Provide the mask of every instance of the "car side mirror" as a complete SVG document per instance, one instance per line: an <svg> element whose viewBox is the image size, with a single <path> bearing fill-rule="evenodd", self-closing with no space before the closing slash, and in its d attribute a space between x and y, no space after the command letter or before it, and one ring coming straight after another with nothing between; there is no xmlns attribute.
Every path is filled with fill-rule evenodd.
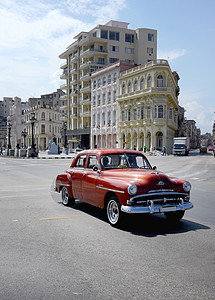
<svg viewBox="0 0 215 300"><path fill-rule="evenodd" d="M98 167L97 166L93 166L93 171L97 172L98 171Z"/></svg>
<svg viewBox="0 0 215 300"><path fill-rule="evenodd" d="M155 166L154 165L153 170L156 170L158 168Z"/></svg>

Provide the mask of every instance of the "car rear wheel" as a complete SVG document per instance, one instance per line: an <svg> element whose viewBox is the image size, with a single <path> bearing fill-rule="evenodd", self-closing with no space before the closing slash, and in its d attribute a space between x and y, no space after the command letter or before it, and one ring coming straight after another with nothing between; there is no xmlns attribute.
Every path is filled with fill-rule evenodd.
<svg viewBox="0 0 215 300"><path fill-rule="evenodd" d="M185 211L177 211L173 212L168 212L164 213L165 216L168 221L173 222L177 222L182 219L185 213Z"/></svg>
<svg viewBox="0 0 215 300"><path fill-rule="evenodd" d="M62 188L61 195L63 205L67 206L72 205L74 205L75 201L75 199L74 199L70 197L69 197L67 188L65 186Z"/></svg>
<svg viewBox="0 0 215 300"><path fill-rule="evenodd" d="M120 224L122 220L122 214L120 205L116 196L111 196L108 201L106 209L107 215L108 220L109 222L112 226L116 226Z"/></svg>

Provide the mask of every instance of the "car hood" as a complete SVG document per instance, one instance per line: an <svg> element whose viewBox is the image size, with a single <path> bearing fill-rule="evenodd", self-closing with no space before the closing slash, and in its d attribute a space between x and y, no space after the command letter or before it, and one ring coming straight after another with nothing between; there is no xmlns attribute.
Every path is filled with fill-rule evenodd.
<svg viewBox="0 0 215 300"><path fill-rule="evenodd" d="M115 169L113 170L106 170L103 175L108 179L108 177L112 180L118 180L123 181L129 183L133 183L139 186L140 187L144 188L145 193L146 192L150 190L167 189L171 189L176 190L177 184L176 185L176 180L170 178L162 172L155 170L150 169L145 170L141 169L128 169L124 170L120 169L120 170Z"/></svg>

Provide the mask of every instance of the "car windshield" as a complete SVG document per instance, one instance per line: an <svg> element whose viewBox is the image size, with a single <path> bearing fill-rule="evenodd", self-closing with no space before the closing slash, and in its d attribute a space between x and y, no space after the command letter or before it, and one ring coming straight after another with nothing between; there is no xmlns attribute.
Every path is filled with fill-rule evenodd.
<svg viewBox="0 0 215 300"><path fill-rule="evenodd" d="M183 144L175 144L174 147L176 149L184 149L185 147L185 145Z"/></svg>
<svg viewBox="0 0 215 300"><path fill-rule="evenodd" d="M136 154L122 153L112 153L114 154L110 154L102 155L100 160L102 168L102 170L110 169L123 168L135 168L152 169L152 168L148 161L144 156Z"/></svg>

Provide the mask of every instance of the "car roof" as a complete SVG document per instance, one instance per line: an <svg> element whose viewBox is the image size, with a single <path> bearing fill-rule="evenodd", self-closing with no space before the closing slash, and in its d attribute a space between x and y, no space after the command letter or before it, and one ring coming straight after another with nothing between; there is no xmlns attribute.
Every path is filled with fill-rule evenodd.
<svg viewBox="0 0 215 300"><path fill-rule="evenodd" d="M90 149L84 150L79 152L78 155L91 154L98 155L100 156L106 154L121 153L138 154L143 155L143 153L139 151L133 150L124 149L112 148L102 148L100 149Z"/></svg>

